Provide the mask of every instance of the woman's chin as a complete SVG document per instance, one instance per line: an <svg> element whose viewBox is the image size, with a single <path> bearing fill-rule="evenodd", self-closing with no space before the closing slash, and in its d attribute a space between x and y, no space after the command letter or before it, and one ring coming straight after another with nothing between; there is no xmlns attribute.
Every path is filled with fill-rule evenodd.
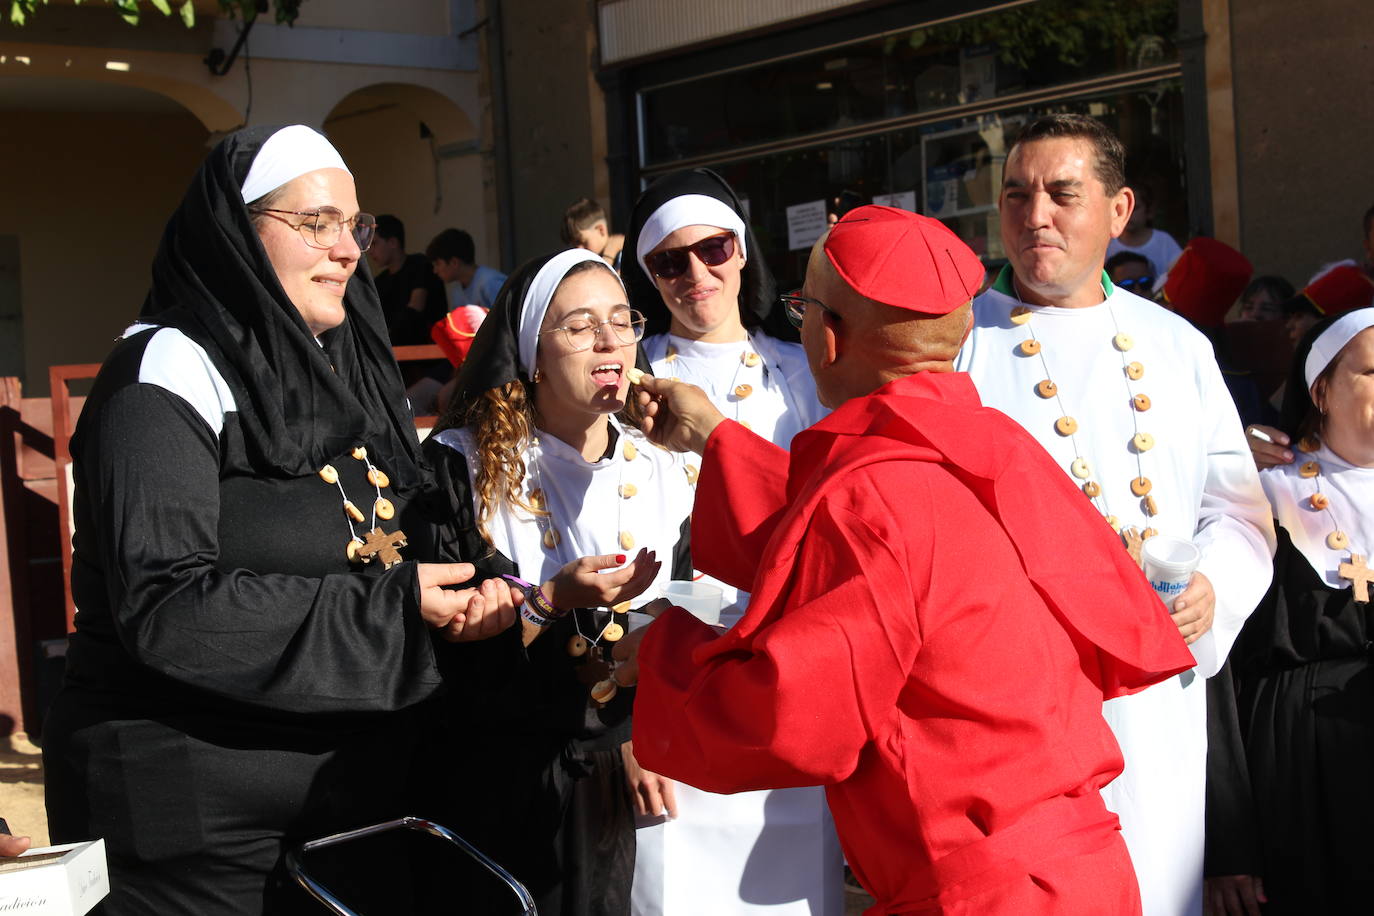
<svg viewBox="0 0 1374 916"><path fill-rule="evenodd" d="M594 411L606 414L617 413L623 409L628 399L615 388L604 389L595 396L591 406Z"/></svg>

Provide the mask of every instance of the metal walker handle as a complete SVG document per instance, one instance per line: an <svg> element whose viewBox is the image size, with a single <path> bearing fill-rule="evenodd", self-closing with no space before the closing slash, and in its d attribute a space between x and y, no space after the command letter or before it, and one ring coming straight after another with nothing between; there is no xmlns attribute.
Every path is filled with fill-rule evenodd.
<svg viewBox="0 0 1374 916"><path fill-rule="evenodd" d="M460 848L508 886L522 905L522 916L537 916L534 900L527 889L509 872L479 850L444 826L424 818L404 817L391 821L340 833L306 842L298 848L288 850L285 856L285 864L289 873L308 893L338 916L360 916L350 909L323 885L306 873L301 860L304 855L312 851L395 830L414 830L444 839Z"/></svg>

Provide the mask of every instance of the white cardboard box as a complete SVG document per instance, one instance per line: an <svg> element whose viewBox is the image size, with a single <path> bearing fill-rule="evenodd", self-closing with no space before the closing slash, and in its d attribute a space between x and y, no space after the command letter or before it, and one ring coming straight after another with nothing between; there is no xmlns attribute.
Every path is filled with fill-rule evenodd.
<svg viewBox="0 0 1374 916"><path fill-rule="evenodd" d="M0 859L0 913L4 916L82 916L109 893L109 884L104 843L99 839L95 841L32 849L15 859Z"/></svg>

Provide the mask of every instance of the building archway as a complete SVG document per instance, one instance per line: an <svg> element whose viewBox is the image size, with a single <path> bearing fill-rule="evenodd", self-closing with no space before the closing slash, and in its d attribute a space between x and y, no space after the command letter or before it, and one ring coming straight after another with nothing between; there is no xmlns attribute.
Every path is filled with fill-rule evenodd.
<svg viewBox="0 0 1374 916"><path fill-rule="evenodd" d="M362 207L369 212L394 214L405 223L407 250L422 252L432 237L447 227L465 228L475 239L479 262L494 263L498 245L495 220L488 218L483 194L483 155L476 126L466 112L450 98L433 89L412 84L381 83L354 90L336 104L322 125L355 175Z"/></svg>
<svg viewBox="0 0 1374 916"><path fill-rule="evenodd" d="M12 268L18 279L0 291L0 315L8 314L9 342L0 356L0 375L19 375L27 395L45 394L50 364L100 362L118 333L136 317L147 291L149 267L167 220L204 157L210 130L200 116L166 94L120 82L6 70L0 77L0 117L6 126L0 144L0 188L7 205L0 209L0 253L7 278Z"/></svg>

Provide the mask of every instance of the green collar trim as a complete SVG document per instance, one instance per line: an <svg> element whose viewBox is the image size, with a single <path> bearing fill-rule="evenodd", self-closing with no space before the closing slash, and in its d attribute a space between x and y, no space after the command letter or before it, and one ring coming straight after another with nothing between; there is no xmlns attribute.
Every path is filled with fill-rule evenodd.
<svg viewBox="0 0 1374 916"><path fill-rule="evenodd" d="M997 292L1012 298L1019 298L1013 284L1013 271L1011 266L1008 262L1002 269L993 284L992 289ZM1113 285L1108 274L1104 268L1100 280L1105 299L1112 294Z"/></svg>

